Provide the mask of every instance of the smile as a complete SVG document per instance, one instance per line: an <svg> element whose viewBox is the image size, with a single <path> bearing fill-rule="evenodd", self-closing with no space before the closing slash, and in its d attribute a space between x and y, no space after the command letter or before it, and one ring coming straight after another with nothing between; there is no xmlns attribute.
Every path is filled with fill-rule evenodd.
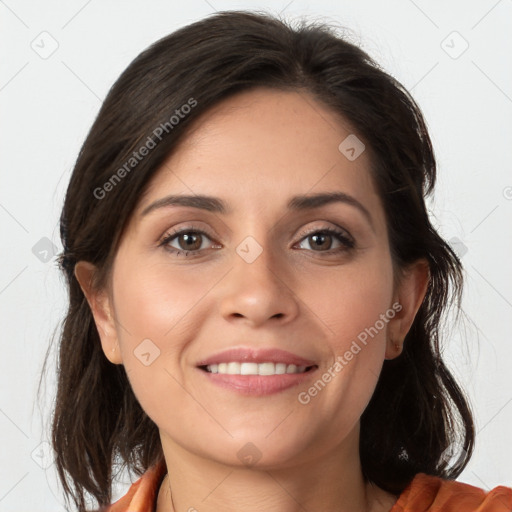
<svg viewBox="0 0 512 512"><path fill-rule="evenodd" d="M254 375L267 376L287 374L291 374L304 373L310 370L314 366L298 366L294 364L267 362L258 363L254 362L223 362L223 363L207 365L202 367L201 368L208 372L216 374L239 375Z"/></svg>

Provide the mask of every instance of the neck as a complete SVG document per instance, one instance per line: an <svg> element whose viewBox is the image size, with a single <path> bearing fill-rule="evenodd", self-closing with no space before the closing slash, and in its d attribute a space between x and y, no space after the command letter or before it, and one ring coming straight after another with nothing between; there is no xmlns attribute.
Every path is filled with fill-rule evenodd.
<svg viewBox="0 0 512 512"><path fill-rule="evenodd" d="M268 512L303 512L307 510L326 510L340 512L388 512L398 497L389 494L364 480L361 469L358 448L358 428L336 449L298 463L264 468L221 464L188 451L161 435L168 472L163 481L158 496L156 512L176 512L180 510L210 512L221 510L228 512L240 511L253 512L264 510Z"/></svg>

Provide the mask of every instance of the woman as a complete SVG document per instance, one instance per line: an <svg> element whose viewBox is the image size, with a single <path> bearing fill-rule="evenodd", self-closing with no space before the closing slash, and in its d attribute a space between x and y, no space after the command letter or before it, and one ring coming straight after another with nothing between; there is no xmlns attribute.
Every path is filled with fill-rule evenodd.
<svg viewBox="0 0 512 512"><path fill-rule="evenodd" d="M475 433L469 404L440 357L440 322L447 308L461 299L461 262L429 222L424 201L435 185L436 167L431 143L421 112L409 94L362 51L325 26L310 24L295 28L265 14L230 11L217 14L179 30L148 48L127 68L110 91L80 153L68 189L61 219L62 254L60 262L69 284L70 304L61 339L58 392L52 431L57 466L64 489L82 512L89 492L103 511L317 510L347 512L512 510L512 489L500 485L490 492L453 480L462 472L472 454ZM114 464L123 463L141 477L116 504L110 503Z"/></svg>

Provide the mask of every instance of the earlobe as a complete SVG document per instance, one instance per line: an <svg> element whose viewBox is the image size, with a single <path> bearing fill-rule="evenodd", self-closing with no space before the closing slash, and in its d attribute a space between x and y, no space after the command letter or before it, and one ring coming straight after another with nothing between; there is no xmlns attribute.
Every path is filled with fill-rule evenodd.
<svg viewBox="0 0 512 512"><path fill-rule="evenodd" d="M118 344L118 339L112 312L112 306L106 290L101 290L94 286L94 278L97 268L92 263L85 261L80 261L75 265L74 274L86 298L92 313L100 338L103 350L108 360L115 364L122 364L122 360Z"/></svg>
<svg viewBox="0 0 512 512"><path fill-rule="evenodd" d="M390 322L388 328L388 336L385 359L393 359L401 354L403 348L404 340L412 325L415 317L423 301L427 291L430 279L430 273L427 259L419 259L403 271L400 281L395 294L395 302L400 305L400 309L395 316Z"/></svg>

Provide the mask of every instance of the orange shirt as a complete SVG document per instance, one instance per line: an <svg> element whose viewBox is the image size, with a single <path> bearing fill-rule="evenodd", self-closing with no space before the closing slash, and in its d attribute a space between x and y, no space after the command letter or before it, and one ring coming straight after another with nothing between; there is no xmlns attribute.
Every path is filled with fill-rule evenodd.
<svg viewBox="0 0 512 512"><path fill-rule="evenodd" d="M460 482L442 479L419 472L402 493L396 503L389 512L512 512L512 487L499 486L487 492L480 488ZM117 501L106 508L103 512L155 512L158 490L162 480L166 473L165 461L150 468L135 482L131 486L127 493Z"/></svg>

